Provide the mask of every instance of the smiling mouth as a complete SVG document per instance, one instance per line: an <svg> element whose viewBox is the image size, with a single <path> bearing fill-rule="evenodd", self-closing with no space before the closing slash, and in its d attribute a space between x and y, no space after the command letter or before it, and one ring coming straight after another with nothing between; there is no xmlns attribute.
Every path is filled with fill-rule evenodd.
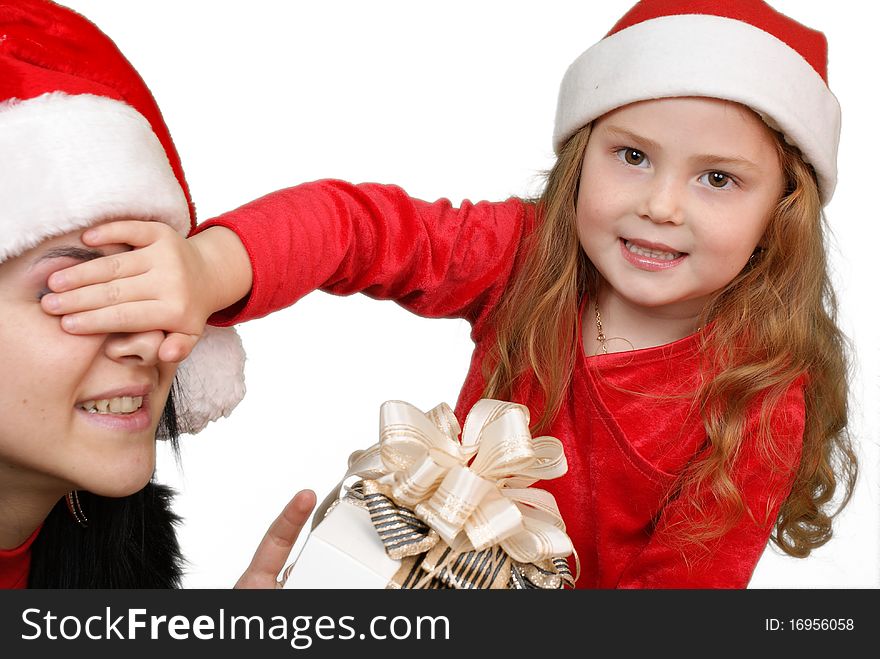
<svg viewBox="0 0 880 659"><path fill-rule="evenodd" d="M91 414L114 415L122 415L131 414L139 410L143 406L144 396L133 397L125 396L106 399L85 401L76 405L76 407L82 409Z"/></svg>
<svg viewBox="0 0 880 659"><path fill-rule="evenodd" d="M635 244L629 240L623 239L625 248L631 253L639 256L662 261L672 261L684 255L686 253L674 251L667 251L649 248Z"/></svg>

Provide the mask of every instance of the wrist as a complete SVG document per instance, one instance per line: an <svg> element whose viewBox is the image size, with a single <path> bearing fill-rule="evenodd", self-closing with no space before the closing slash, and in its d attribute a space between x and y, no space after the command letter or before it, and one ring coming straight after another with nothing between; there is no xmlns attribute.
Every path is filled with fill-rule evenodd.
<svg viewBox="0 0 880 659"><path fill-rule="evenodd" d="M202 272L208 306L209 315L227 308L240 301L248 295L252 286L253 274L249 256L243 244L235 232L222 226L212 226L188 239L199 254L203 265Z"/></svg>

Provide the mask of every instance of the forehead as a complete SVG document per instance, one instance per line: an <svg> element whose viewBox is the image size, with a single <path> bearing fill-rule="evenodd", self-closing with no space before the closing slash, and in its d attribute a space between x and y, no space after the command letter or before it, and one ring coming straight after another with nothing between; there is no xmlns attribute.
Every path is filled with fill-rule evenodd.
<svg viewBox="0 0 880 659"><path fill-rule="evenodd" d="M0 274L22 271L30 271L40 267L45 263L75 260L81 261L129 250L131 246L120 244L103 245L97 248L88 246L83 243L81 237L86 229L79 229L60 235L47 238L34 247L13 258L8 260L0 265Z"/></svg>
<svg viewBox="0 0 880 659"><path fill-rule="evenodd" d="M747 148L756 150L775 149L776 137L767 124L750 108L735 102L712 98L694 97L680 97L648 100L630 104L614 110L600 117L593 126L595 130L612 127L620 127L656 141L678 144L684 143L704 147L712 146L740 150Z"/></svg>

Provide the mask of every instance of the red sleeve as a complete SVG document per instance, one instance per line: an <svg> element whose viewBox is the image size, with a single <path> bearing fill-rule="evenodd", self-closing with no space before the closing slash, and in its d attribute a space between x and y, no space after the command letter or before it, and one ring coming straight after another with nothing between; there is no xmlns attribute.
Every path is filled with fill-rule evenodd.
<svg viewBox="0 0 880 659"><path fill-rule="evenodd" d="M792 385L777 405L771 420L771 431L786 466L780 466L778 460L770 463L758 453L754 442L749 440L757 430L758 414L752 414L748 423L743 448L744 455L737 462L732 476L739 488L745 504L753 515L744 514L736 526L710 546L711 551L708 555L700 554L687 561L679 549L671 547L655 536L625 569L618 584L619 588L745 588L767 544L778 514L779 507L789 493L801 454L804 425L803 377ZM679 499L667 505L662 514L664 522L673 522L694 515L694 503ZM715 504L709 495L697 499L702 507L709 509Z"/></svg>
<svg viewBox="0 0 880 659"><path fill-rule="evenodd" d="M253 270L253 286L248 299L211 317L211 324L228 325L263 316L290 305L314 289L345 296L359 291L378 299L392 299L416 314L429 317L463 317L475 323L481 312L493 305L508 281L532 207L516 197L501 203L464 203L457 209L446 199L430 203L411 198L398 187L373 184L354 185L340 181L324 180L278 191L198 226L198 232L216 224L233 230L241 239L249 255Z"/></svg>

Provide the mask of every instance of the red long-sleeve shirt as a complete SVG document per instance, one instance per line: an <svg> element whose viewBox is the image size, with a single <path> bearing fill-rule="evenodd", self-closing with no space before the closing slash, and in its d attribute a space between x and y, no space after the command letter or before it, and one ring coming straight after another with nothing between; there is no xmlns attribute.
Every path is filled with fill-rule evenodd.
<svg viewBox="0 0 880 659"><path fill-rule="evenodd" d="M673 522L693 515L694 503L682 498L667 500L666 494L676 475L704 446L706 433L690 397L674 395L692 391L699 375L698 338L694 335L664 346L608 355L586 356L581 345L566 400L548 433L562 440L569 468L564 477L538 485L554 494L582 564L578 587L633 588L745 587L766 545L781 502L788 493L800 454L804 422L803 381L795 382L777 407L771 422L774 438L791 467L782 470L762 461L754 445L758 416L753 415L746 427L741 454L732 475L757 523L748 514L698 561L689 561L652 531L660 520ZM481 365L494 335L486 320L509 282L522 255L523 238L535 227L534 205L515 198L499 203L463 203L458 209L445 200L430 203L410 198L398 187L369 184L356 186L339 181L321 181L275 192L199 227L222 225L236 232L249 254L253 270L253 288L244 303L213 316L212 323L226 325L257 318L291 304L315 289L341 295L361 292L375 298L390 299L420 316L466 318L471 324L475 350L455 411L461 422L483 391ZM510 398L535 412L542 403L535 383L525 383ZM704 498L698 505L709 509L714 503Z"/></svg>

